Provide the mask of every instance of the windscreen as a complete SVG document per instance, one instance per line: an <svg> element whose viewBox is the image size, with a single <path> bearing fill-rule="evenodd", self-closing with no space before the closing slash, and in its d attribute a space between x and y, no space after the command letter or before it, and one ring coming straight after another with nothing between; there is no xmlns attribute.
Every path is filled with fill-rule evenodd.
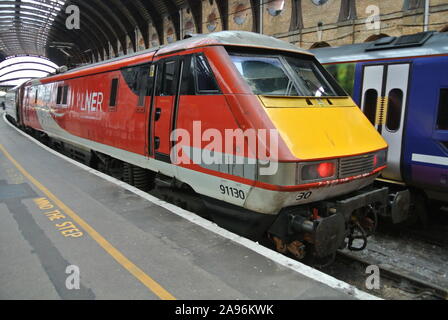
<svg viewBox="0 0 448 320"><path fill-rule="evenodd" d="M336 89L326 79L324 74L313 61L287 56L278 55L274 56L266 56L235 54L231 54L230 56L234 64L242 76L252 89L253 93L257 95L282 96L330 97L339 96Z"/></svg>

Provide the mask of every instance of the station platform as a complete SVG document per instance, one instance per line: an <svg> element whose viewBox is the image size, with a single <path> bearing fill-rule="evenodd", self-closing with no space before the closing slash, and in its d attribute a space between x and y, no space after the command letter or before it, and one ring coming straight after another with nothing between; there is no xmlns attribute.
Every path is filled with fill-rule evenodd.
<svg viewBox="0 0 448 320"><path fill-rule="evenodd" d="M233 234L193 214L173 206L95 171L62 157L22 134L5 122L2 115L0 124L0 299L154 299L211 300L242 299L246 300L335 299L374 299L374 297L300 263ZM79 290L75 285L79 273Z"/></svg>

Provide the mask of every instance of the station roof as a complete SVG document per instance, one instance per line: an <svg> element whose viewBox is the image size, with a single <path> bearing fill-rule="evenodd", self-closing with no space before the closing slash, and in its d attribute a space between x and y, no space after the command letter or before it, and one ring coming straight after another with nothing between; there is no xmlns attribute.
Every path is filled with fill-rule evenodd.
<svg viewBox="0 0 448 320"><path fill-rule="evenodd" d="M91 62L91 56L103 57L105 49L109 56L117 55L119 42L126 54L126 36L130 38L135 52L136 46L136 29L140 30L145 40L145 47L149 48L148 26L151 22L156 28L160 43L163 43L163 17L169 17L175 26L177 38L180 39L180 19L179 10L187 7L191 10L197 25L201 25L200 0L64 0L0 0L0 58L15 55L29 55L44 56L58 64L62 64L67 57L71 57L75 64ZM67 8L74 5L79 9L81 29L70 29L66 27L67 18L71 11L66 12ZM109 47L110 42L114 54L109 54ZM223 0L217 0L218 5L222 6Z"/></svg>

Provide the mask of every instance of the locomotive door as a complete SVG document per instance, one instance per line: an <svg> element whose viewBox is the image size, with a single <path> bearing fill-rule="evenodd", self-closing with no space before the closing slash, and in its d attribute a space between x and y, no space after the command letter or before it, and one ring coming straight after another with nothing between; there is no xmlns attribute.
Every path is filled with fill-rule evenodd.
<svg viewBox="0 0 448 320"><path fill-rule="evenodd" d="M171 133L174 128L177 104L178 104L178 95L180 60L177 58L170 58L162 60L157 63L157 77L155 90L154 103L152 110L152 119L154 124L154 128L152 140L153 141L152 145L153 153L156 159L159 160L170 163L170 153L172 144L170 140Z"/></svg>
<svg viewBox="0 0 448 320"><path fill-rule="evenodd" d="M400 181L402 181L401 168L403 129L407 103L407 94L409 79L410 63L397 63L399 64L377 65L368 65L364 67L361 107L367 117L382 135L389 145L388 158L388 167L382 174L384 178Z"/></svg>

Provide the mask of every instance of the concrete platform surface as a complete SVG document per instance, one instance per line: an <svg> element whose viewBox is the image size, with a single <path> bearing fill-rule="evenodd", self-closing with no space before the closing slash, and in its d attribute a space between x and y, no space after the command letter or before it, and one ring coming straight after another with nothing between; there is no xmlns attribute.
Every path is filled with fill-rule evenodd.
<svg viewBox="0 0 448 320"><path fill-rule="evenodd" d="M149 196L140 195L132 187L110 181L52 153L9 126L1 117L0 125L0 299L258 299L338 299L371 298L371 296L292 260L230 233L200 218ZM77 288L78 273L80 282Z"/></svg>

